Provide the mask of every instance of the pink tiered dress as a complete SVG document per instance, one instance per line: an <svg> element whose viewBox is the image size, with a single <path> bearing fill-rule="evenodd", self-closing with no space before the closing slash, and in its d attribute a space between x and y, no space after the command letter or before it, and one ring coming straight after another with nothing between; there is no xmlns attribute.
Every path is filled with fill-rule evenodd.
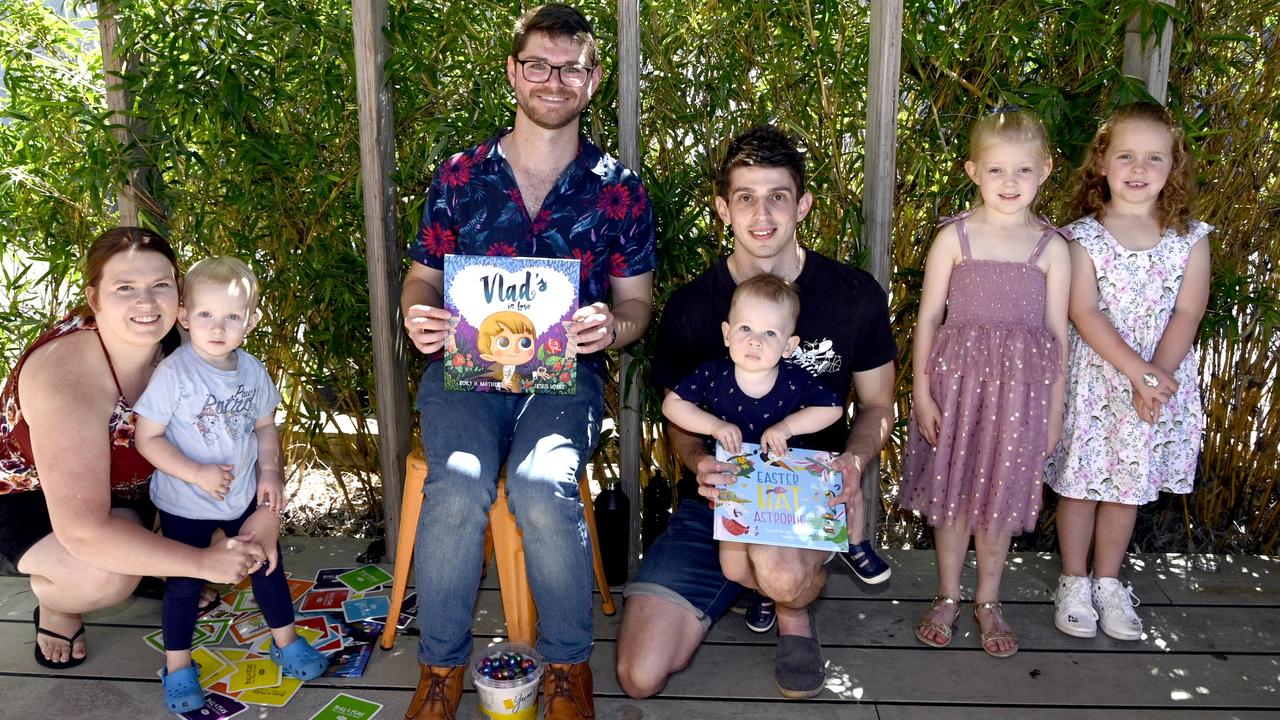
<svg viewBox="0 0 1280 720"><path fill-rule="evenodd" d="M911 416L900 505L922 513L930 526L960 525L969 530L1015 534L1034 529L1042 501L1041 484L1045 460L1052 385L1061 372L1059 339L1045 326L1046 274L1035 264L1057 228L1047 227L1027 262L976 260L972 258L963 215L943 223L955 222L963 259L953 268L948 289L946 318L936 337L928 365L931 395L943 415L936 449L920 435L914 411Z"/></svg>

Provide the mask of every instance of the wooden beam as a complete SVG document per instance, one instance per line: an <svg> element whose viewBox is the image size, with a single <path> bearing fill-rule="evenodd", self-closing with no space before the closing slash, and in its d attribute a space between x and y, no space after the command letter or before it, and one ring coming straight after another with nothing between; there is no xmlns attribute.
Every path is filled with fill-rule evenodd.
<svg viewBox="0 0 1280 720"><path fill-rule="evenodd" d="M869 254L869 271L887 291L889 287L896 178L896 123L898 104L903 9L902 0L875 0L871 3L867 111L864 170L865 184L863 203L865 218L865 241ZM874 539L880 504L879 462L872 462L862 477L866 519L867 538Z"/></svg>
<svg viewBox="0 0 1280 720"><path fill-rule="evenodd" d="M384 72L388 51L382 29L387 25L387 0L352 0L353 23L367 263L374 359L379 449L379 464L382 480L386 546L391 562L395 558L405 461L408 451L410 428L409 396L404 359L405 342L399 305L401 266L397 189L391 177L396 169L392 107Z"/></svg>
<svg viewBox="0 0 1280 720"><path fill-rule="evenodd" d="M620 417L616 419L619 435L621 485L630 502L628 575L638 568L640 547L640 512L642 500L640 477L641 416L640 412L642 379L634 366L634 357L625 349L621 354L619 379L620 401ZM639 81L640 57L638 0L619 0L618 4L619 154L622 164L639 173L642 160L639 149Z"/></svg>
<svg viewBox="0 0 1280 720"><path fill-rule="evenodd" d="M1142 18L1140 12L1129 18L1126 25L1123 63L1122 68L1123 73L1143 81L1149 93L1160 104L1166 104L1170 62L1172 37L1173 33L1172 20L1168 18L1156 35L1144 39L1142 35ZM1174 0L1150 0L1171 5Z"/></svg>

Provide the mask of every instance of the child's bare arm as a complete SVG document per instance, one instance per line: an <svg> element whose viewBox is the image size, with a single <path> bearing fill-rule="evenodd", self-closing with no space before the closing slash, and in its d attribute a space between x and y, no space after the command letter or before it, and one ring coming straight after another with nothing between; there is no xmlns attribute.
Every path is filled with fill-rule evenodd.
<svg viewBox="0 0 1280 720"><path fill-rule="evenodd" d="M961 257L958 234L954 226L946 226L938 233L926 259L925 274L917 322L913 338L913 354L912 369L913 383L912 402L918 428L921 434L931 445L936 443L941 421L941 412L931 395L929 385L928 364L937 333L945 317L946 301L952 269Z"/></svg>
<svg viewBox="0 0 1280 720"><path fill-rule="evenodd" d="M739 428L702 409L692 402L682 399L674 392L669 392L664 400L662 408L665 417L688 432L712 436L731 453L739 452L741 444L741 433Z"/></svg>
<svg viewBox="0 0 1280 720"><path fill-rule="evenodd" d="M1053 237L1044 254L1048 264L1046 274L1047 279L1045 317L1046 326L1059 342L1059 374L1050 389L1049 422L1045 455L1052 453L1061 435L1065 402L1065 389L1069 350L1068 343L1068 308L1070 300L1071 265L1070 251L1066 242L1058 237Z"/></svg>
<svg viewBox="0 0 1280 720"><path fill-rule="evenodd" d="M257 471L257 503L277 515L284 509L286 501L283 490L282 455L280 442L274 418L274 412L257 419L254 431L258 446Z"/></svg>
<svg viewBox="0 0 1280 720"><path fill-rule="evenodd" d="M1170 373L1161 367L1145 360L1128 344L1101 310L1099 305L1095 265L1088 253L1079 243L1070 243L1072 275L1070 293L1069 316L1081 337L1099 356L1125 375L1130 382L1134 393L1140 395L1144 404L1150 405L1153 400L1162 404L1167 402L1179 385ZM1148 386L1142 379L1148 372L1158 379L1155 387ZM1155 422L1152 417L1140 417L1147 422Z"/></svg>
<svg viewBox="0 0 1280 720"><path fill-rule="evenodd" d="M761 436L761 444L768 452L778 455L785 455L788 451L787 440L797 435L805 435L820 431L838 420L844 412L839 406L815 406L798 410L764 431Z"/></svg>
<svg viewBox="0 0 1280 720"><path fill-rule="evenodd" d="M1209 298L1211 277L1209 241L1202 237L1192 248L1191 252L1171 317L1163 333L1153 356L1152 363L1172 374L1187 355L1195 341Z"/></svg>
<svg viewBox="0 0 1280 720"><path fill-rule="evenodd" d="M140 454L157 469L169 475L196 485L216 499L224 500L233 479L233 465L202 464L192 460L164 436L166 425L136 414L135 444Z"/></svg>

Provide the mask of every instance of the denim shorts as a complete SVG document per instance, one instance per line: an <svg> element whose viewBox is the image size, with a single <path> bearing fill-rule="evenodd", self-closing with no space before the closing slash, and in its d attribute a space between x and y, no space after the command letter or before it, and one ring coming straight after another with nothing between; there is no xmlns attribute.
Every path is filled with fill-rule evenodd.
<svg viewBox="0 0 1280 720"><path fill-rule="evenodd" d="M726 579L721 570L718 545L713 536L713 512L704 498L682 500L670 518L668 528L650 547L638 569L624 589L624 597L647 595L663 598L687 609L699 619L706 630L733 606L743 591L743 586Z"/></svg>

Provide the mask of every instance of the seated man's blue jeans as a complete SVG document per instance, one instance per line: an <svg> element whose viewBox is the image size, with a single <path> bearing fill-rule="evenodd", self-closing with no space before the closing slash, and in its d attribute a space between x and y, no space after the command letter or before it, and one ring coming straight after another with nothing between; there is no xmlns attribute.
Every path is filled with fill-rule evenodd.
<svg viewBox="0 0 1280 720"><path fill-rule="evenodd" d="M414 576L418 595L421 663L454 667L467 664L471 654L471 623L482 566L483 540L500 470L505 462L507 500L523 536L527 575L539 614L537 651L550 663L579 663L589 659L592 642L592 560L577 477L597 443L603 413L602 378L580 365L577 395L528 395L493 392L462 392L443 389L441 361L428 366L421 381L417 401L428 473L415 546Z"/></svg>

